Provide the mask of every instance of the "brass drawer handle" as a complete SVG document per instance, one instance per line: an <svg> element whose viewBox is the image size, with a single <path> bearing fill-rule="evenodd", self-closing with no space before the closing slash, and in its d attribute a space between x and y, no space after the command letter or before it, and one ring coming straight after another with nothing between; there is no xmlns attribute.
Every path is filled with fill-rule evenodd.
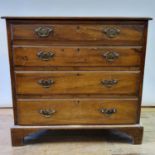
<svg viewBox="0 0 155 155"><path fill-rule="evenodd" d="M110 116L118 111L116 110L118 109L113 108L107 109L108 108L103 108L98 110L106 116Z"/></svg>
<svg viewBox="0 0 155 155"><path fill-rule="evenodd" d="M52 80L46 80L40 79L42 80L38 80L38 84L39 84L44 88L49 88L53 83L54 85L54 81Z"/></svg>
<svg viewBox="0 0 155 155"><path fill-rule="evenodd" d="M104 31L103 31L106 36L110 38L114 38L118 36L120 33L120 29L113 27L108 27L110 28L105 28Z"/></svg>
<svg viewBox="0 0 155 155"><path fill-rule="evenodd" d="M112 62L117 59L119 58L119 54L116 52L107 52L103 54L103 58L104 56L107 62Z"/></svg>
<svg viewBox="0 0 155 155"><path fill-rule="evenodd" d="M56 111L53 109L43 109L39 110L39 113L43 116L47 118L50 118Z"/></svg>
<svg viewBox="0 0 155 155"><path fill-rule="evenodd" d="M35 29L35 33L40 37L44 37L42 38L47 37L48 37L53 30L53 28L45 27L39 27Z"/></svg>
<svg viewBox="0 0 155 155"><path fill-rule="evenodd" d="M53 58L55 54L53 52L49 52L41 51L37 53L37 57L41 60L44 61L48 61L52 58Z"/></svg>
<svg viewBox="0 0 155 155"><path fill-rule="evenodd" d="M102 80L101 83L102 84L106 87L109 88L113 87L112 86L117 84L118 82L118 80Z"/></svg>

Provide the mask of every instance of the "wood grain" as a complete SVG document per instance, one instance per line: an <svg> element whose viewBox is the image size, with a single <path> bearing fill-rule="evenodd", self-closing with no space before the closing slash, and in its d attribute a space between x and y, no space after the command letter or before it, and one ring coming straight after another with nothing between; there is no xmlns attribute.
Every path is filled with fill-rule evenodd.
<svg viewBox="0 0 155 155"><path fill-rule="evenodd" d="M99 67L116 66L114 67L120 66L133 67L140 66L141 58L142 51L140 47L139 48L125 47L88 47L79 47L81 46L73 47L57 47L53 46L49 47L39 46L36 47L32 46L20 46L22 47L17 46L19 47L14 47L13 51L14 55L14 61L15 67L36 67L34 66L40 67L44 66L45 67L63 67L68 66L72 67L76 66L83 67L94 67L94 66ZM40 52L45 52L45 53L49 52L55 55L48 60L49 61L45 61L39 58L37 55ZM104 55L107 53L111 53L109 52L114 52L118 54L118 58L117 58L112 61L108 61Z"/></svg>
<svg viewBox="0 0 155 155"><path fill-rule="evenodd" d="M75 125L80 129L87 128L94 130L96 129L95 124L102 124L102 129L106 129L106 123L110 129L118 129L132 136L135 144L140 144L142 140L143 127L139 125L140 111L144 70L147 37L148 21L151 18L117 18L89 17L85 18L77 17L44 17L24 17L6 17L8 34L9 56L13 96L14 116L15 125L21 124L19 131L16 127L11 129L12 137L12 145L21 145L25 136L33 131L37 131L41 129L46 129L48 124L48 128L52 129L53 125L57 124L56 129L66 128L63 124L69 125L70 129L74 129ZM39 108L54 108L62 113L56 113L49 119L42 117L37 113ZM49 61L44 62L35 55L42 50L55 52L53 58ZM34 30L39 27L48 27L53 29L49 36L40 38ZM107 108L117 108L116 113L109 117L103 115L95 110L102 107ZM102 55L108 52L117 52L120 56L110 64ZM100 83L103 80L114 80L116 83L109 88ZM43 84L47 84L46 80L54 80L53 84L46 88L41 85L40 80L45 80ZM105 31L108 27L113 35L117 29L117 34L110 38ZM121 127L116 124L123 124ZM132 129L130 124L133 124L133 128ZM38 124L42 125L40 128Z"/></svg>
<svg viewBox="0 0 155 155"><path fill-rule="evenodd" d="M124 131L123 135L121 131L116 134L115 130L110 130L112 127L119 130L119 127L123 129L127 129L130 131L130 135L136 138L140 137L140 132L135 132L134 128L141 126L137 125L93 125L94 129L92 129L92 125L81 125L84 130L80 130L75 132L74 130L78 130L80 126L76 125L62 125L61 129L65 131L60 131L60 125L50 126L17 126L12 127L13 143L15 145L26 145L25 147L15 148L11 146L10 131L10 125L12 126L13 122L13 115L11 109L0 109L0 116L1 120L6 120L4 121L0 121L0 127L1 125L0 131L1 135L0 140L0 147L3 148L0 152L6 155L10 155L13 151L15 155L16 154L31 155L35 152L37 155L41 155L45 153L45 149L48 155L53 154L63 154L64 152L69 155L73 154L77 155L81 154L90 155L90 150L94 154L102 155L104 154L109 155L113 154L114 155L120 155L120 151L122 155L133 155L137 154L150 155L154 155L155 135L155 123L154 119L155 115L155 108L142 108L141 123L142 121L145 128L144 132L143 143L140 145L131 145L131 139L124 134L128 132ZM28 136L29 140L26 142L24 136ZM42 134L37 135L40 130ZM41 131L45 128L44 132Z"/></svg>
<svg viewBox="0 0 155 155"><path fill-rule="evenodd" d="M138 90L139 76L139 71L132 72L128 71L125 72L121 71L91 71L87 72L83 71L77 71L45 72L22 72L18 71L17 73L16 71L16 88L17 94L41 94L45 95L54 94L112 94L110 95L115 94L126 95L124 94L133 95L137 95ZM45 88L41 86L43 85L38 84L39 79L40 80L52 80L55 82L49 88ZM105 80L117 80L118 82L109 88L108 88L100 82Z"/></svg>
<svg viewBox="0 0 155 155"><path fill-rule="evenodd" d="M78 125L83 124L131 124L136 123L137 119L137 106L138 108L137 100L125 100L117 99L119 100L111 99L113 100L99 99L83 99L64 100L57 99L53 100L38 100L19 101L17 102L18 112L18 124L21 125L42 125L63 124L71 124L69 125L76 124ZM48 109L46 110L55 110L55 113L50 116L52 117L47 118L40 114L39 112L42 108L42 110ZM103 109L104 108L109 109L113 108L117 110L117 112L110 115L106 115L99 110Z"/></svg>
<svg viewBox="0 0 155 155"><path fill-rule="evenodd" d="M21 24L13 24L12 27L12 36L14 40L22 40L37 41L37 40L48 41L48 40L62 42L66 41L73 42L71 41L83 42L88 41L92 42L97 41L102 42L104 45L104 42L110 43L116 42L117 44L121 44L129 42L134 44L137 45L142 45L143 37L144 26L142 24L140 25L133 25L121 23L119 21L119 24L94 24L96 25L88 24L73 24L75 23L69 24L62 24L64 23L58 24L51 24L53 25L47 24L25 24L27 25ZM46 27L53 29L53 32L47 37L42 38L38 36L35 32L36 27L37 28L41 26ZM120 34L113 38L109 38L104 32L105 28L106 30L108 28L116 28L120 30Z"/></svg>

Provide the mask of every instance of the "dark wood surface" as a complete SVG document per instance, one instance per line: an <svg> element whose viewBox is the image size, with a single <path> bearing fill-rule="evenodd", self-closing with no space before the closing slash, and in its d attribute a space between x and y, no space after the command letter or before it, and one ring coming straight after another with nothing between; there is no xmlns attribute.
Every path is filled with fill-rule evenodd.
<svg viewBox="0 0 155 155"><path fill-rule="evenodd" d="M11 128L12 144L14 146L23 146L24 144L24 137L33 133L45 130L58 131L64 131L64 135L66 130L72 131L75 130L80 130L79 132L87 131L91 131L92 130L97 133L100 131L109 130L122 132L132 137L133 143L134 144L140 144L142 143L143 135L143 126L139 125L140 124L137 124L133 125L71 125L47 126L15 126Z"/></svg>
<svg viewBox="0 0 155 155"><path fill-rule="evenodd" d="M106 23L106 24L100 23L102 24L97 24L93 23L89 24L80 24L80 21L78 24L73 22L70 24L66 23L52 24L53 25L47 24L33 24L29 23L24 25L25 24L18 24L12 25L12 29L13 37L14 40L24 40L35 41L39 40L44 41L49 41L49 40L53 41L58 42L62 45L64 41L69 42L95 42L102 42L103 45L104 43L111 44L114 42L117 44L126 44L141 45L142 43L144 27L142 24L125 24L120 22L115 24ZM52 29L53 31L50 33L48 37L43 37L45 38L38 37L36 33L34 31L41 25L43 27L47 27ZM120 30L120 34L117 36L113 38L109 38L104 32L105 29L110 28L116 28Z"/></svg>
<svg viewBox="0 0 155 155"><path fill-rule="evenodd" d="M46 46L40 47L28 46L22 46L18 47L14 47L13 51L14 53L14 61L15 67L55 67L62 67L69 66L94 67L94 66L99 67L103 66L104 67L108 67L114 66L112 67L120 66L133 67L140 66L141 61L142 49L141 47L89 47L82 47L78 46L68 47L65 46L61 47ZM39 52L51 53L55 55L47 61L42 60L38 57L38 53L41 53ZM106 54L111 53L109 52L114 52L118 54L118 58L117 58L112 61L108 61L105 55Z"/></svg>
<svg viewBox="0 0 155 155"><path fill-rule="evenodd" d="M37 72L23 72L20 71L16 72L16 90L17 94L30 94L39 95L66 94L108 94L112 95L116 94L123 95L135 95L136 97L139 87L138 87L140 75L139 77L139 71L98 71L100 72L94 71L86 71L88 72L80 71L59 71L53 72L55 71L51 71L43 72L45 71ZM50 88L46 88L42 86L42 85L37 82L40 80L44 80L46 81L51 80L55 82L48 87ZM101 82L106 80L117 80L117 83L112 85L111 87L107 87L106 85L102 84L103 83Z"/></svg>
<svg viewBox="0 0 155 155"><path fill-rule="evenodd" d="M19 19L24 20L22 19L27 20L25 19L30 20L38 19L40 20L42 19L49 20L55 19L64 20L62 19L66 20L71 19L76 20L80 19L79 20L83 19L84 20L152 20L152 18L150 17L106 17L100 16L102 17L94 16L90 17L86 16L88 17L82 16L80 17L76 16L78 17L74 17L68 16L69 17L55 16L56 17L52 16L53 17L49 16L28 16L30 17L26 16L4 16L0 18L5 19L16 19L21 20Z"/></svg>
<svg viewBox="0 0 155 155"><path fill-rule="evenodd" d="M138 99L134 100L110 99L90 99L60 99L54 99L52 100L37 100L19 101L17 102L18 122L19 125L49 125L60 124L58 125L67 124L72 125L91 124L89 125L96 124L109 124L107 125L114 124L133 124L137 123L137 121ZM49 110L53 110L56 112L53 114L48 118L38 112L41 110L45 110L45 109ZM106 109L116 108L116 113L111 114L107 115L101 112L101 109Z"/></svg>
<svg viewBox="0 0 155 155"><path fill-rule="evenodd" d="M139 123L143 81L144 67L146 49L147 37L148 18L82 18L64 17L60 18L56 17L51 18L35 17L6 17L7 21L8 40L10 65L13 97L14 115L15 125L24 124L38 125L70 124L84 124L82 125L92 124L91 128L94 129L93 124L103 125L104 124L111 124L111 128L113 128L112 124L125 124L128 126L132 123ZM43 118L39 119L38 113L36 111L41 108L53 107L60 109L61 114L55 115L56 119L52 116L53 121L48 120ZM110 117L102 120L102 115L95 110L101 106L112 108L116 108L120 111L114 115L116 119ZM19 146L23 137L32 127L25 126L21 130L22 134L18 133L15 127L12 133L13 146L18 141ZM39 37L36 33L36 28L45 26L52 28L54 32L46 37ZM41 60L36 54L42 50L54 52L54 56L48 61ZM118 58L109 63L102 54L109 51L120 53ZM48 88L45 88L37 82L40 80L48 80L50 79L54 80L54 84ZM101 80L115 80L118 82L109 88L101 84ZM139 144L142 139L142 127L133 129L138 133L134 137ZM75 99L80 101L80 108L75 110L73 104ZM110 37L103 31L110 28L114 36ZM100 103L105 96L110 100L105 103ZM70 112L62 111L66 108ZM77 116L77 112L82 115ZM60 119L63 115L64 120ZM114 31L118 31L116 35ZM119 130L123 131L123 127ZM115 102L119 100L121 102Z"/></svg>

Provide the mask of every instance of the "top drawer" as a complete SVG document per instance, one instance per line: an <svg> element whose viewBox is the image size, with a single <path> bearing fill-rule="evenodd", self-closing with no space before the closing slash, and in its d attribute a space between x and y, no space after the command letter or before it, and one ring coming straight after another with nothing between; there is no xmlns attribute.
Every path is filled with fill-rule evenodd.
<svg viewBox="0 0 155 155"><path fill-rule="evenodd" d="M68 24L61 23L57 24L13 24L12 27L13 36L14 40L26 40L33 41L31 40L40 41L53 41L49 43L60 42L85 42L98 43L103 45L108 44L112 44L117 45L121 44L130 45L141 45L143 41L143 37L144 25L142 24L128 24L130 23L124 24L125 23L119 24L78 24L72 23L74 24Z"/></svg>

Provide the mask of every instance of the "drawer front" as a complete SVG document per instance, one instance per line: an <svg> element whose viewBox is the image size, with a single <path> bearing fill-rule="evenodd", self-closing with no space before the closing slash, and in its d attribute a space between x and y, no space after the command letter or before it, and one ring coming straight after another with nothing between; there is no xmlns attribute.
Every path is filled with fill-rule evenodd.
<svg viewBox="0 0 155 155"><path fill-rule="evenodd" d="M72 41L79 41L86 42L90 41L92 42L97 41L102 42L102 44L110 43L123 44L121 43L128 44L142 44L143 38L144 25L134 24L112 24L65 24L61 23L63 24L51 24L53 25L47 24L25 24L27 25L21 24L16 24L12 25L13 37L16 40L34 40L34 41L38 40L42 40L61 41L71 42Z"/></svg>
<svg viewBox="0 0 155 155"><path fill-rule="evenodd" d="M95 99L88 100L90 99L72 100L57 99L53 100L44 100L22 101L18 101L17 104L17 108L18 122L16 122L20 125L46 125L67 124L71 124L69 125L76 124L78 125L83 124L133 124L137 122L137 117L138 105L137 100L122 100L117 99L117 100L113 99L109 100Z"/></svg>
<svg viewBox="0 0 155 155"><path fill-rule="evenodd" d="M140 77L139 71L86 71L63 71L57 72L59 71L43 72L25 72L20 71L16 72L16 90L17 94L33 94L37 95L41 94L45 95L62 94L106 94L112 94L137 95L139 87L139 75Z"/></svg>
<svg viewBox="0 0 155 155"><path fill-rule="evenodd" d="M57 66L61 67L66 66L88 66L86 67L93 66L130 66L139 66L140 64L142 49L140 48L129 48L121 47L109 48L95 47L97 48L81 47L77 48L73 47L14 47L14 63L16 67L23 67L38 66L42 67L43 66L47 67L51 66Z"/></svg>

